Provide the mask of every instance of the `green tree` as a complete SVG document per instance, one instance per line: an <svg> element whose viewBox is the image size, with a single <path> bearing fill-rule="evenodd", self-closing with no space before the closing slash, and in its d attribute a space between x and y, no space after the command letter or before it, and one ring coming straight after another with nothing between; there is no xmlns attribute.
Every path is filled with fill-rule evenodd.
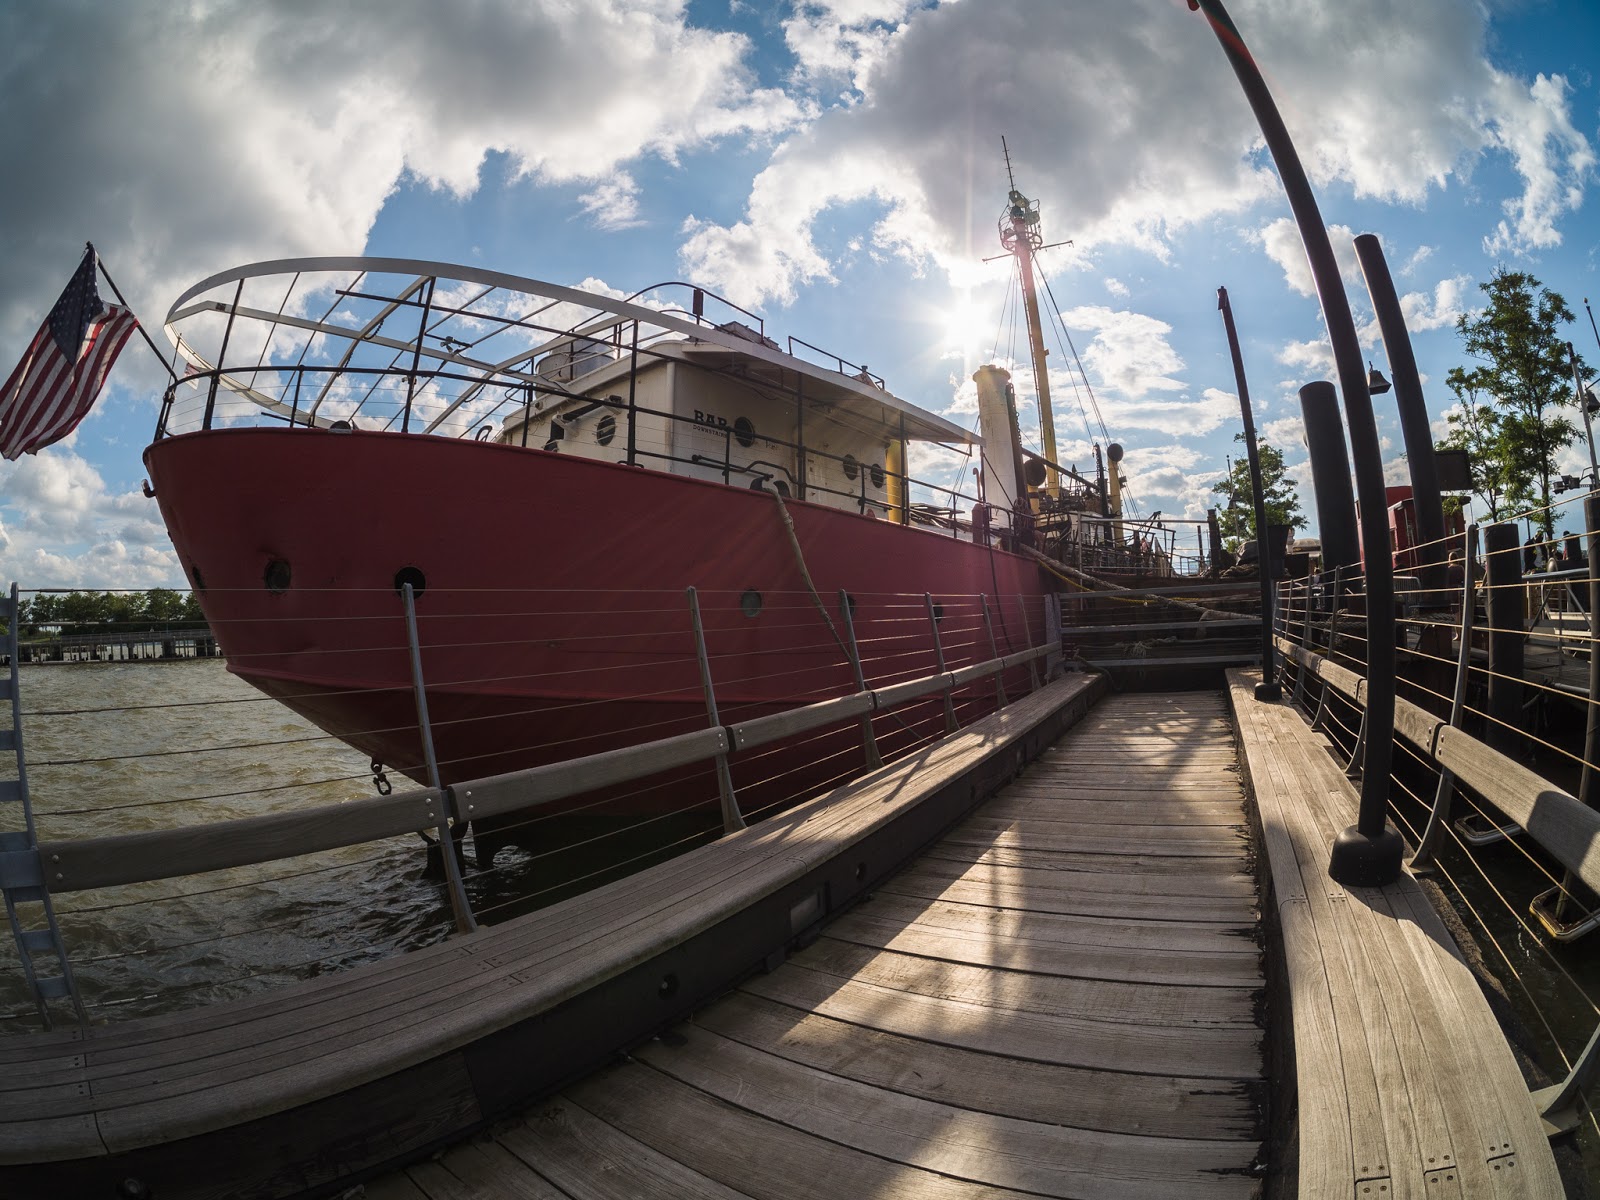
<svg viewBox="0 0 1600 1200"><path fill-rule="evenodd" d="M1515 507L1531 503L1532 492L1515 477L1505 445L1502 415L1491 405L1481 402L1472 376L1464 368L1454 367L1447 373L1446 384L1456 398L1457 406L1446 414L1448 433L1436 442L1436 449L1466 451L1473 493L1487 502L1490 520L1498 522L1508 516Z"/></svg>
<svg viewBox="0 0 1600 1200"><path fill-rule="evenodd" d="M1577 429L1557 408L1570 397L1571 373L1567 344L1557 328L1575 318L1560 294L1548 291L1533 275L1498 268L1490 280L1479 286L1489 299L1483 310L1461 316L1456 325L1465 350L1478 364L1460 373L1463 387L1492 398L1499 407L1498 436L1494 449L1504 473L1500 480L1508 506L1535 503L1540 510L1534 520L1548 538L1554 534L1551 483L1558 451L1573 440Z"/></svg>
<svg viewBox="0 0 1600 1200"><path fill-rule="evenodd" d="M1219 514L1219 524L1227 550L1235 553L1247 539L1259 539L1259 532L1255 527L1254 501L1247 454L1233 461L1229 476L1212 484L1211 492L1227 499L1227 504ZM1288 525L1293 530L1305 529L1308 521L1301 511L1293 485L1287 478L1282 452L1258 436L1257 443L1267 521L1269 525ZM1235 434L1234 441L1244 443L1243 432Z"/></svg>

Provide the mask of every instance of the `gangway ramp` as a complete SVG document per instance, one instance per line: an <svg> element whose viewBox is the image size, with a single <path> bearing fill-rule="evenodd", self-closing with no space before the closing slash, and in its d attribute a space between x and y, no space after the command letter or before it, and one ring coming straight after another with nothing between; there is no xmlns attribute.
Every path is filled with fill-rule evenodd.
<svg viewBox="0 0 1600 1200"><path fill-rule="evenodd" d="M1257 1195L1263 1137L1263 1044L1256 1014L1263 985L1244 802L1225 706L1219 693L1119 695L1101 703L1011 783L866 900L825 926L813 944L605 1068L483 1136L367 1186L367 1198L708 1196L832 1200L842 1197L1240 1197Z"/></svg>

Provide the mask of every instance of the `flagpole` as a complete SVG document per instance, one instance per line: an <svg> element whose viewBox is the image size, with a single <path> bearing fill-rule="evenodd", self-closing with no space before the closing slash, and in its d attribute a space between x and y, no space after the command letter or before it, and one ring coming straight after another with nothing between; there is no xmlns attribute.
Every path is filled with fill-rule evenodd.
<svg viewBox="0 0 1600 1200"><path fill-rule="evenodd" d="M153 341L135 314L136 327L145 341L175 383L178 379L175 370L167 361ZM132 312L132 308L96 253L95 257L96 267L116 295L122 306ZM86 243L88 250L93 251L92 243Z"/></svg>

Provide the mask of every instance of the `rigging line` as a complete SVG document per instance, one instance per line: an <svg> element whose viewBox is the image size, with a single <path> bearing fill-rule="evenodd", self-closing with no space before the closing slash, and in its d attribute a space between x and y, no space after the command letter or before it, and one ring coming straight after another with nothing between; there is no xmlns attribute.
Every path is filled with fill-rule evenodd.
<svg viewBox="0 0 1600 1200"><path fill-rule="evenodd" d="M1056 320L1056 331L1064 338L1082 381L1082 388L1087 393L1103 438L1108 444L1111 439L1096 398L1078 353L1056 299L1047 276L1041 271L1040 278L1044 283ZM1087 414L1084 415L1086 430L1093 441L1093 430L1089 428ZM1075 394L1078 388L1078 378L1073 379Z"/></svg>

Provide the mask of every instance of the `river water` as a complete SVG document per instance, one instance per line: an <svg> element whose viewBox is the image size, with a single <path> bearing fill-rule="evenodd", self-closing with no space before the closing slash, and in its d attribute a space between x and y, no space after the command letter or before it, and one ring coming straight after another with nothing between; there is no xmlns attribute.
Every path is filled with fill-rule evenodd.
<svg viewBox="0 0 1600 1200"><path fill-rule="evenodd" d="M30 789L40 840L106 836L331 804L376 794L367 759L229 675L220 659L170 662L23 666L20 675ZM210 1003L431 944L454 928L443 884L425 877L426 850L418 836L407 836L273 863L139 885L56 895L56 910L81 992L94 1020L116 1020ZM475 912L488 923L524 912L578 890L573 878L600 879L619 872L625 855L605 848L540 857L509 846L498 854L493 871L468 873L468 892ZM32 1030L36 1021L8 933L0 935L0 1033ZM395 776L395 788L414 786Z"/></svg>

